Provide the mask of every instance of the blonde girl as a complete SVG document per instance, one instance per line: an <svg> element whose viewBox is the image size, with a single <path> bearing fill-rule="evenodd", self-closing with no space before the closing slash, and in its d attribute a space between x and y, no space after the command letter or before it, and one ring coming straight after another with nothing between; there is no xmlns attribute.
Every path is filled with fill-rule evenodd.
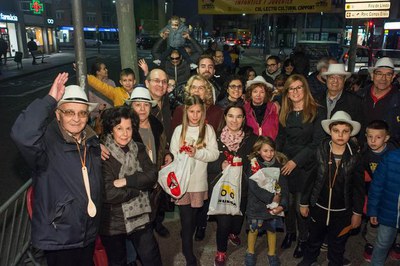
<svg viewBox="0 0 400 266"><path fill-rule="evenodd" d="M207 172L207 164L217 159L219 155L218 147L215 133L212 127L205 122L205 105L202 99L195 95L186 97L183 113L182 124L176 127L171 140L170 151L175 158L179 152L180 148L185 145L190 147L185 151L189 155L190 159L191 170L189 183L187 191L180 199L176 201L180 212L181 226L182 250L186 260L187 265L197 265L197 259L193 252L193 237L195 228L196 212L203 206L204 202L208 197Z"/></svg>
<svg viewBox="0 0 400 266"><path fill-rule="evenodd" d="M277 183L273 187L273 191L262 188L258 185L256 181L249 179L249 186L247 208L246 213L249 227L248 240L248 246L245 258L245 266L251 266L256 265L255 246L256 241L259 231L267 231L268 251L268 257L269 265L273 266L280 265L280 261L276 253L276 228L283 227L282 214L287 205L288 195L287 181L285 176L280 175ZM269 137L260 136L253 147L253 152L248 156L251 161L251 172L256 173L259 169L272 167L280 169L282 165L286 163L287 159L283 154L275 151L276 147L274 141Z"/></svg>

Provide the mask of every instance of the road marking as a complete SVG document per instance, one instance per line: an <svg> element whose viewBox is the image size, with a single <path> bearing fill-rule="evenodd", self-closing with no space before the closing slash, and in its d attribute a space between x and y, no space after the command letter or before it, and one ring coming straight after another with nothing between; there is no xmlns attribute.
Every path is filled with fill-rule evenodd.
<svg viewBox="0 0 400 266"><path fill-rule="evenodd" d="M37 88L33 90L25 92L21 94L13 95L0 95L0 97L21 97L29 95L33 93L35 93L51 86L51 83L44 85Z"/></svg>

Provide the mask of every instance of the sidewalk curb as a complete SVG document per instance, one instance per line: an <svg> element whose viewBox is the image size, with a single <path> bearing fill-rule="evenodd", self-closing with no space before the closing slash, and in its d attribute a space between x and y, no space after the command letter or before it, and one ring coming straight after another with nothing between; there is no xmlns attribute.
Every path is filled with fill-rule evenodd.
<svg viewBox="0 0 400 266"><path fill-rule="evenodd" d="M14 76L10 77L1 78L1 75L0 78L0 82L8 81L22 77L24 77L41 72L51 69L57 68L58 67L67 65L72 64L75 60L72 61L53 65L49 65L49 67L46 67L41 69L35 70L28 72L22 73L19 75ZM86 57L86 61L87 60L95 58L97 57L93 55L93 56Z"/></svg>

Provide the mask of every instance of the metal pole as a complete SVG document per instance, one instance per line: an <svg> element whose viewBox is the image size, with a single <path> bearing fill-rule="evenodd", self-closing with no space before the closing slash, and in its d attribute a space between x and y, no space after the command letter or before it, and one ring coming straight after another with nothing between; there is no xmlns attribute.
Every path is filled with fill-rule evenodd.
<svg viewBox="0 0 400 266"><path fill-rule="evenodd" d="M350 72L354 72L355 67L356 51L357 47L358 31L358 26L359 24L357 19L353 19L352 22L352 32L350 44L350 48L348 52L349 57L348 66L348 71Z"/></svg>
<svg viewBox="0 0 400 266"><path fill-rule="evenodd" d="M165 0L158 0L158 21L159 29L162 29L166 24L166 19Z"/></svg>
<svg viewBox="0 0 400 266"><path fill-rule="evenodd" d="M85 46L84 42L83 23L82 13L81 0L72 0L72 14L74 30L74 42L76 57L75 55L75 60L77 67L77 84L85 89L87 94L86 81L87 66L86 59Z"/></svg>
<svg viewBox="0 0 400 266"><path fill-rule="evenodd" d="M136 27L134 13L134 6L132 0L116 0L116 8L118 21L120 50L121 64L121 68L128 68L128 67L133 69L136 77L139 78L138 71L137 61L138 61L137 55L136 40Z"/></svg>

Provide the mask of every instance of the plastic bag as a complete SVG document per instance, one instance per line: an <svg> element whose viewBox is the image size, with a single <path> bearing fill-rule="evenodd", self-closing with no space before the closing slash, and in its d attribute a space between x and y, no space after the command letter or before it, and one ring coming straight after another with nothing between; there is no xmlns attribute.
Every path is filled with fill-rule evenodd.
<svg viewBox="0 0 400 266"><path fill-rule="evenodd" d="M179 153L172 162L160 170L158 176L158 182L164 191L168 194L175 199L181 198L186 192L188 188L189 181L191 170L190 157L185 153Z"/></svg>
<svg viewBox="0 0 400 266"><path fill-rule="evenodd" d="M208 215L218 215L222 214L229 215L242 215L240 210L241 196L242 169L241 159L237 158L241 161L235 161L226 168L222 173L222 175L214 187L212 193L209 206Z"/></svg>

